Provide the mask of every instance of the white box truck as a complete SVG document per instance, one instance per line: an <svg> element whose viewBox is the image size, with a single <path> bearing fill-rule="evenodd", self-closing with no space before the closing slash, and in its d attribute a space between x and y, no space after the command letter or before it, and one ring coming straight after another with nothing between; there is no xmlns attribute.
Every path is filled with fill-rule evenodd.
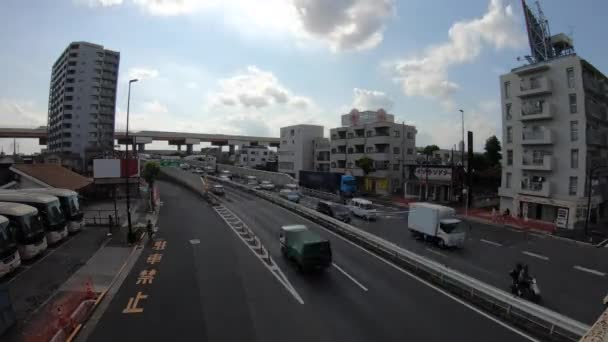
<svg viewBox="0 0 608 342"><path fill-rule="evenodd" d="M449 207L428 203L414 203L409 206L408 227L414 237L437 243L441 248L450 247L456 247L463 248L466 237L466 232L463 222L455 217L455 210Z"/></svg>

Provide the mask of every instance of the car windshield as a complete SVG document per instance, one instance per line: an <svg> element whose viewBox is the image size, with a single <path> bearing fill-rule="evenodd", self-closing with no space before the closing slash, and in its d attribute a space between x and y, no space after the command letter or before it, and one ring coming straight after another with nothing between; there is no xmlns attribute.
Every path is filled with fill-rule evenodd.
<svg viewBox="0 0 608 342"><path fill-rule="evenodd" d="M55 225L60 224L65 221L61 210L59 201L55 200L46 204L44 214L50 225Z"/></svg>
<svg viewBox="0 0 608 342"><path fill-rule="evenodd" d="M463 232L464 230L463 223L461 222L455 222L453 223L441 223L441 229L448 234L453 233Z"/></svg>
<svg viewBox="0 0 608 342"><path fill-rule="evenodd" d="M356 185L356 181L353 179L349 180L345 180L342 182L346 185L350 186L354 186Z"/></svg>
<svg viewBox="0 0 608 342"><path fill-rule="evenodd" d="M12 235L11 230L11 226L10 228L9 223L8 221L1 224L0 225L0 251L4 250L14 244L14 238Z"/></svg>
<svg viewBox="0 0 608 342"><path fill-rule="evenodd" d="M67 196L61 197L59 198L61 205L61 209L66 219L70 219L73 216L77 215L79 211L79 207L77 195L73 195L75 196Z"/></svg>
<svg viewBox="0 0 608 342"><path fill-rule="evenodd" d="M371 204L367 203L362 203L364 204L360 204L359 207L366 210L372 210L373 208L373 206Z"/></svg>
<svg viewBox="0 0 608 342"><path fill-rule="evenodd" d="M32 213L17 217L12 221L17 231L17 236L22 238L27 239L43 231L43 227L37 214Z"/></svg>

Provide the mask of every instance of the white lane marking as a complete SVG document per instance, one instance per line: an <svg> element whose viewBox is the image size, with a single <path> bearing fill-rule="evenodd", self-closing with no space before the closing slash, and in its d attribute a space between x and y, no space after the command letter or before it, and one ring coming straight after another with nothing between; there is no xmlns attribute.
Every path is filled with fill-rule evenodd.
<svg viewBox="0 0 608 342"><path fill-rule="evenodd" d="M200 244L200 239L192 239L188 241L190 242L190 243L194 245L196 244Z"/></svg>
<svg viewBox="0 0 608 342"><path fill-rule="evenodd" d="M529 235L530 235L541 238L546 238L547 236L547 235L539 233L529 233Z"/></svg>
<svg viewBox="0 0 608 342"><path fill-rule="evenodd" d="M548 261L549 259L549 258L543 255L542 255L527 251L522 251L522 253L527 255L533 257L543 260Z"/></svg>
<svg viewBox="0 0 608 342"><path fill-rule="evenodd" d="M485 243L488 244L495 246L503 246L502 244L489 240L484 239L480 239L480 241Z"/></svg>
<svg viewBox="0 0 608 342"><path fill-rule="evenodd" d="M335 263L332 263L332 267L333 266L339 271L343 274L363 290L366 291L368 291L368 289L353 277Z"/></svg>
<svg viewBox="0 0 608 342"><path fill-rule="evenodd" d="M494 317L459 298L419 277L412 273L403 269L392 262L381 257L364 248L336 233L314 222L287 209L277 205L274 206L299 217L320 228L369 255L375 258L402 273L440 293L486 318L511 331L533 342L541 342L541 341Z"/></svg>
<svg viewBox="0 0 608 342"><path fill-rule="evenodd" d="M606 275L606 273L602 272L592 269L576 265L573 268L578 270L599 276L603 276L602 277Z"/></svg>
<svg viewBox="0 0 608 342"><path fill-rule="evenodd" d="M222 206L213 207L222 219L248 248L261 262L270 272L287 290L300 304L304 304L303 299L289 281L287 277L282 272L265 247L263 247L257 238L244 222L239 219L240 223L238 228L232 223L224 217L227 216L233 216L239 218L228 209ZM243 231L243 227L247 230L247 234L251 237L245 238L239 230ZM247 243L251 241L257 241L255 246L251 246ZM262 254L261 255L256 252L256 249L261 249ZM267 258L269 264L262 259Z"/></svg>
<svg viewBox="0 0 608 342"><path fill-rule="evenodd" d="M433 249L427 247L426 250L432 253L443 257L447 257L446 255L440 252Z"/></svg>

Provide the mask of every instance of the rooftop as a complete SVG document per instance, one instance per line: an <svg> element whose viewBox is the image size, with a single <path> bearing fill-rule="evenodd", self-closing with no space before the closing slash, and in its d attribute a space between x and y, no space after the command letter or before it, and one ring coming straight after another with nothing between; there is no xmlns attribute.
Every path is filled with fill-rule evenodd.
<svg viewBox="0 0 608 342"><path fill-rule="evenodd" d="M72 190L76 191L83 188L92 183L90 179L59 165L49 164L16 164L11 167L12 171L23 176L32 178L51 187Z"/></svg>

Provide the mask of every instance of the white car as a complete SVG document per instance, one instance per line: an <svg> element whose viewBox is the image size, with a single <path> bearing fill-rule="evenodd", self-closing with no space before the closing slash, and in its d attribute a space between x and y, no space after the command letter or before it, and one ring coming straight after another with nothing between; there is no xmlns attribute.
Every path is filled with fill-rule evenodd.
<svg viewBox="0 0 608 342"><path fill-rule="evenodd" d="M192 171L193 173L198 174L203 174L203 170L202 169L197 167L197 168Z"/></svg>
<svg viewBox="0 0 608 342"><path fill-rule="evenodd" d="M275 189L275 185L270 182L265 180L260 183L260 188L266 190L273 190Z"/></svg>
<svg viewBox="0 0 608 342"><path fill-rule="evenodd" d="M186 163L183 163L179 165L180 168L184 170L188 170L190 167L190 165Z"/></svg>
<svg viewBox="0 0 608 342"><path fill-rule="evenodd" d="M347 206L352 213L356 216L362 218L366 220L374 220L378 218L377 210L373 208L371 201L365 199L359 198L354 198L349 201Z"/></svg>

